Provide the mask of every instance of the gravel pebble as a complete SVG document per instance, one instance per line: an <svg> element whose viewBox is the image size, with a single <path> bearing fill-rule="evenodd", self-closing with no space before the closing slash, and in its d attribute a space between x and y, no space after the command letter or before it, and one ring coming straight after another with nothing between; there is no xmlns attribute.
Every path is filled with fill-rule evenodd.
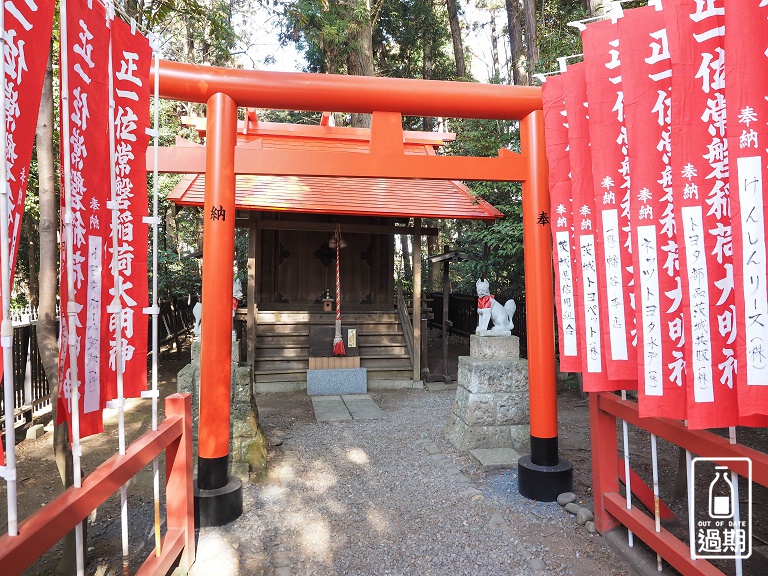
<svg viewBox="0 0 768 576"><path fill-rule="evenodd" d="M566 505L575 501L577 496L572 492L566 492L561 494L557 498L557 503L562 506L566 506Z"/></svg>
<svg viewBox="0 0 768 576"><path fill-rule="evenodd" d="M574 503L569 503L564 506L564 509L570 513L575 515L576 514L582 509L578 504Z"/></svg>

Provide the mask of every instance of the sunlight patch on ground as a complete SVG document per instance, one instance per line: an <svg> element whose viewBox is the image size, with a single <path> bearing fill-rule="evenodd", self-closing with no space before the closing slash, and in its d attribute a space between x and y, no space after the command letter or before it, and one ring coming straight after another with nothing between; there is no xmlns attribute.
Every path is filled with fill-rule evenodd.
<svg viewBox="0 0 768 576"><path fill-rule="evenodd" d="M307 521L302 527L300 533L301 542L304 554L310 556L327 564L332 563L332 553L330 539L330 530L327 522L321 519Z"/></svg>
<svg viewBox="0 0 768 576"><path fill-rule="evenodd" d="M371 527L378 532L383 533L389 532L390 528L390 523L381 512L371 507L366 514L367 519Z"/></svg>
<svg viewBox="0 0 768 576"><path fill-rule="evenodd" d="M347 458L352 462L361 465L365 465L369 464L369 458L366 452L359 448L351 448L347 453Z"/></svg>
<svg viewBox="0 0 768 576"><path fill-rule="evenodd" d="M309 471L305 474L306 484L312 488L316 492L323 493L335 486L338 482L338 477L332 468L325 462L321 460L316 460L311 463Z"/></svg>
<svg viewBox="0 0 768 576"><path fill-rule="evenodd" d="M236 576L240 575L239 562L239 555L223 534L208 531L200 532L198 543L196 559L188 576L207 576L215 574L217 576Z"/></svg>

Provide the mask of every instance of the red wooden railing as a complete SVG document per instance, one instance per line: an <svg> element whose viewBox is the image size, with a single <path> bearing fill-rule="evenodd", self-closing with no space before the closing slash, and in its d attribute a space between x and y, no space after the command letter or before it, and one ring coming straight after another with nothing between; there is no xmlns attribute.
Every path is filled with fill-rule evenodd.
<svg viewBox="0 0 768 576"><path fill-rule="evenodd" d="M192 478L192 440L191 402L189 394L173 394L165 399L165 419L156 431L147 432L128 448L125 455L114 455L85 478L81 488L69 488L48 504L19 524L19 536L11 537L6 534L0 537L0 565L4 576L20 574L135 475L165 450L166 454L166 532L162 540L160 556L152 553L136 573L143 576L166 575L180 556L180 566L188 570L195 558L194 509Z"/></svg>
<svg viewBox="0 0 768 576"><path fill-rule="evenodd" d="M685 449L698 456L712 458L743 477L748 475L747 464L743 461L717 461L721 458L748 457L752 462L752 481L768 487L768 455L739 444L730 444L729 440L710 432L688 430L681 421L659 418L639 418L636 402L624 400L612 393L590 393L590 419L595 515L595 525L601 535L623 524L674 568L686 576L723 576L722 572L704 559L691 559L689 546L663 528L656 533L654 519L636 507L627 509L625 496L619 493L619 459L617 435L617 417Z"/></svg>

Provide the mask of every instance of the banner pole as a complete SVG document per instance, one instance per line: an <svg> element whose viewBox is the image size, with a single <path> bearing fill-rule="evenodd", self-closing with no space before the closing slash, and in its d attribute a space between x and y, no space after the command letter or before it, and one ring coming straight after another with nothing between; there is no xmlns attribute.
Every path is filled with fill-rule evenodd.
<svg viewBox="0 0 768 576"><path fill-rule="evenodd" d="M623 444L625 475L626 501L626 506L629 511L632 507L631 477L630 470L631 472L629 450L628 425L626 421L622 419L623 439ZM628 529L628 543L629 547L634 547L634 536L632 531ZM626 400L626 390L621 390L621 396L622 400Z"/></svg>
<svg viewBox="0 0 768 576"><path fill-rule="evenodd" d="M159 61L161 56L156 36L150 33L150 43L153 50L154 64L154 89L153 128L150 132L153 137L153 154L154 160L152 217L145 220L152 225L152 305L146 312L152 315L152 386L151 390L152 412L152 431L157 430L158 422L158 400L159 396L158 385L159 354L158 335L158 318L159 314L158 295L158 226L160 222L158 215L159 205L158 197L159 189L159 175L158 166L160 129L159 118ZM159 462L158 458L154 458L152 463L153 469L155 552L157 557L161 557L160 505Z"/></svg>
<svg viewBox="0 0 768 576"><path fill-rule="evenodd" d="M75 488L82 488L81 467L81 452L79 422L79 385L77 365L77 306L74 296L73 240L71 181L71 154L69 138L70 121L68 63L67 18L67 1L61 1L60 9L61 83L62 115L61 120L63 132L62 144L64 159L64 185L65 211L63 215L65 234L63 240L65 244L67 264L67 303L66 307L67 325L67 341L60 344L68 347L70 388L71 392L72 432L73 483ZM82 521L75 527L76 553L76 566L78 575L84 574L83 531Z"/></svg>
<svg viewBox="0 0 768 576"><path fill-rule="evenodd" d="M735 472L731 471L731 479L733 490L733 519L734 525L735 563L735 570L736 576L742 576L743 570L741 551L742 538L739 529L741 525L740 520L739 482L739 476ZM737 443L736 436L736 427L732 425L729 429L729 443L734 446Z"/></svg>
<svg viewBox="0 0 768 576"><path fill-rule="evenodd" d="M0 280L2 293L2 323L0 327L0 337L2 346L6 448L5 455L6 461L3 473L7 486L8 535L18 536L18 523L14 413L13 350L13 327L10 315L10 291L11 287L10 268L10 247L8 227L9 215L9 190L7 168L7 139L4 135L0 140L0 201L0 264L2 271ZM0 95L0 125L5 131L6 123L5 60L3 58L0 68L3 88ZM5 9L0 7L0 29L1 33L0 46L5 47Z"/></svg>
<svg viewBox="0 0 768 576"><path fill-rule="evenodd" d="M657 446L657 438L655 434L651 434L652 467L653 483L654 506L655 531L659 534L661 530L660 521L659 494L658 461ZM662 558L661 554L657 553L657 571L661 573L663 569Z"/></svg>
<svg viewBox="0 0 768 576"><path fill-rule="evenodd" d="M115 169L115 149L116 145L115 128L114 69L113 62L113 45L111 32L108 48L109 100L108 119L109 117L110 177L111 199L106 205L111 212L112 257L109 261L113 277L114 297L107 310L115 319L115 365L117 392L116 401L109 401L107 405L118 410L118 447L120 455L125 455L125 416L124 412L125 402L124 394L123 337L122 317L123 313L121 294L122 289L117 258L119 246L118 234L119 214L119 206L117 200L117 187ZM123 575L128 576L130 572L128 514L127 485L120 486L120 498ZM112 0L105 2L107 26L111 30L114 17L114 6Z"/></svg>

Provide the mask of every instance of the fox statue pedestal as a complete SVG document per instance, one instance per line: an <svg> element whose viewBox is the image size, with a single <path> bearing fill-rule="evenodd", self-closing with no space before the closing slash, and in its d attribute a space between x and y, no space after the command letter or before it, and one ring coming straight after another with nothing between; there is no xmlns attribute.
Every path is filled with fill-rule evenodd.
<svg viewBox="0 0 768 576"><path fill-rule="evenodd" d="M463 356L459 358L457 395L444 433L460 453L476 449L510 448L520 453L527 453L530 438L528 384L528 365L526 360L519 358L519 338L515 336L487 336L471 335L470 340L470 357Z"/></svg>

